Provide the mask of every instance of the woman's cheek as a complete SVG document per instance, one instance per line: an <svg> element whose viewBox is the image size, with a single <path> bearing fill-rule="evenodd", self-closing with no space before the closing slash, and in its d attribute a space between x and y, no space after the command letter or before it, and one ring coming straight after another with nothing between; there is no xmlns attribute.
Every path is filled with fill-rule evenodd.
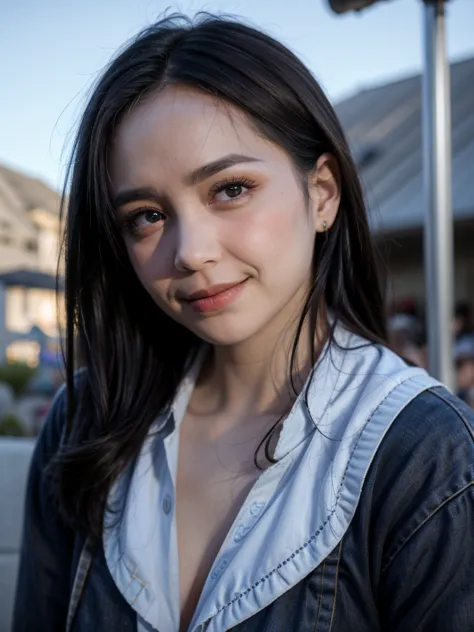
<svg viewBox="0 0 474 632"><path fill-rule="evenodd" d="M173 259L165 241L159 241L151 236L149 238L140 240L130 240L126 245L130 262L138 277L145 286L152 284L155 280L171 276L173 269Z"/></svg>
<svg viewBox="0 0 474 632"><path fill-rule="evenodd" d="M253 214L253 216L241 224L239 228L235 227L229 233L228 238L241 250L254 255L261 259L265 253L269 255L275 252L281 254L280 250L282 245L290 237L289 233L292 229L291 217L289 213L286 213L273 207L263 212Z"/></svg>

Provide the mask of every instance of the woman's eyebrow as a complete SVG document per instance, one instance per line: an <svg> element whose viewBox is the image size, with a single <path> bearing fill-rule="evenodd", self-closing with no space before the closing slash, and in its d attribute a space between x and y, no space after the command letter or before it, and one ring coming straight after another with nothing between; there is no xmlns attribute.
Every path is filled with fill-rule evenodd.
<svg viewBox="0 0 474 632"><path fill-rule="evenodd" d="M262 162L261 160L254 157L238 154L230 154L199 167L186 176L184 180L187 185L195 185L218 173L219 172L235 165L243 163L258 162Z"/></svg>
<svg viewBox="0 0 474 632"><path fill-rule="evenodd" d="M244 163L263 162L257 158L239 154L229 154L197 168L184 177L184 181L189 187L197 184L218 173L235 165ZM132 202L148 200L160 204L163 198L155 188L151 187L142 187L134 189L129 189L119 192L113 199L113 204L114 208L118 208L123 205Z"/></svg>
<svg viewBox="0 0 474 632"><path fill-rule="evenodd" d="M142 188L128 189L117 193L113 198L112 203L114 208L118 208L128 203L138 201L144 201L146 200L155 202L156 204L160 204L162 200L162 196L152 187L140 187Z"/></svg>

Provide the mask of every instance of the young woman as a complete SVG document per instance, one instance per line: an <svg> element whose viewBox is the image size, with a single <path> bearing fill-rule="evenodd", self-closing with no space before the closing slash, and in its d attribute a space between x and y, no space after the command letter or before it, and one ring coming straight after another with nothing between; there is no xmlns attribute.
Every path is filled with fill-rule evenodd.
<svg viewBox="0 0 474 632"><path fill-rule="evenodd" d="M474 628L474 421L472 412L420 369L408 366L387 348L383 301L363 197L356 170L337 118L314 78L294 55L267 35L234 21L206 16L192 23L180 16L168 18L141 33L109 66L94 89L81 123L74 152L66 228L67 387L59 393L36 447L28 487L23 548L15 612L14 631L263 632L471 632ZM84 352L86 368L74 375L76 340Z"/></svg>

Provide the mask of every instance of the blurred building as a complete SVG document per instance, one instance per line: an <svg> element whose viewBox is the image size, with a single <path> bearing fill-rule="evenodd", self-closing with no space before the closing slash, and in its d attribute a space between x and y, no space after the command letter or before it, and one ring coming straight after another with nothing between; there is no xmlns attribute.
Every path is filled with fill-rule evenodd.
<svg viewBox="0 0 474 632"><path fill-rule="evenodd" d="M33 269L50 274L55 274L57 265L58 243L60 228L59 220L60 200L58 193L39 180L27 176L21 173L0 165L0 272L24 268Z"/></svg>
<svg viewBox="0 0 474 632"><path fill-rule="evenodd" d="M389 295L395 300L410 297L420 303L424 303L423 254L423 236L422 232L424 217L422 147L422 87L420 75L365 90L340 103L336 109L348 137L360 171L367 196L372 227L388 264L390 279ZM451 68L452 154L452 182L455 250L455 296L457 300L474 301L474 58L454 63Z"/></svg>
<svg viewBox="0 0 474 632"><path fill-rule="evenodd" d="M60 196L43 182L0 165L0 361L6 356L10 359L25 360L32 364L37 362L42 346L50 341L53 345L58 336L58 304L56 290L56 277L60 236Z"/></svg>

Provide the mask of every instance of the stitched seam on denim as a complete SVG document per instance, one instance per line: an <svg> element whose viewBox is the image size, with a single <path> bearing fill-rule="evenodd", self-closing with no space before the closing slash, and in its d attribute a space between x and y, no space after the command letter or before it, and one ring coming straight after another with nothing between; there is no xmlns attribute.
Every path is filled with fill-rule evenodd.
<svg viewBox="0 0 474 632"><path fill-rule="evenodd" d="M71 594L67 617L66 632L71 630L72 625L84 587L92 562L92 554L90 548L90 541L87 539L82 549L78 564Z"/></svg>
<svg viewBox="0 0 474 632"><path fill-rule="evenodd" d="M327 557L324 561L323 559L322 568L320 586L320 591L318 603L318 607L316 621L316 626L313 632L317 632L319 625L322 600L323 588L324 577L326 562Z"/></svg>
<svg viewBox="0 0 474 632"><path fill-rule="evenodd" d="M436 390L431 390L430 388L430 392L440 399L450 407L460 418L467 430L474 444L474 432L469 425L462 411L457 408L454 404L444 397L441 393Z"/></svg>
<svg viewBox="0 0 474 632"><path fill-rule="evenodd" d="M355 452L358 447L361 438L366 428L371 421L374 415L380 408L387 399L395 390L413 379L414 378L408 378L394 386L377 405L372 411L363 427L359 430L359 435L352 449L337 492L334 506L324 522L312 536L289 556L263 577L241 593L225 604L214 611L210 618L215 616L234 603L245 597L263 583L300 553L319 536L336 511L339 503L342 489ZM406 404L413 400L413 397Z"/></svg>
<svg viewBox="0 0 474 632"><path fill-rule="evenodd" d="M69 630L76 612L82 591L91 561L92 558L88 549L87 542L86 541L81 552L75 576L68 610L67 623L66 629Z"/></svg>
<svg viewBox="0 0 474 632"><path fill-rule="evenodd" d="M388 569L396 557L413 536L435 515L447 504L462 494L474 485L474 480L472 480L440 503L436 508L432 510L428 516L423 519L403 541L392 555L390 559L382 566L381 573L384 574Z"/></svg>
<svg viewBox="0 0 474 632"><path fill-rule="evenodd" d="M330 623L329 630L328 632L331 632L334 620L335 610L337 598L338 579L340 563L341 556L342 550L343 539L342 538L339 546L339 550L337 562L336 571L334 590L334 598L332 611Z"/></svg>

